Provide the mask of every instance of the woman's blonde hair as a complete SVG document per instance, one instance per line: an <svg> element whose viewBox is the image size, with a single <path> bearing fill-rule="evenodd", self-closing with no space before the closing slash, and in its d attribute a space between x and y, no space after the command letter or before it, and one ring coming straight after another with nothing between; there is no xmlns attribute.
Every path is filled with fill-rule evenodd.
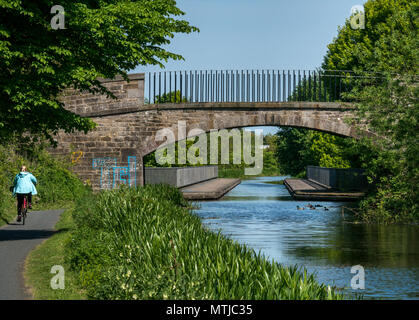
<svg viewBox="0 0 419 320"><path fill-rule="evenodd" d="M21 168L21 170L19 171L23 172L27 171L27 169L25 165L22 165Z"/></svg>

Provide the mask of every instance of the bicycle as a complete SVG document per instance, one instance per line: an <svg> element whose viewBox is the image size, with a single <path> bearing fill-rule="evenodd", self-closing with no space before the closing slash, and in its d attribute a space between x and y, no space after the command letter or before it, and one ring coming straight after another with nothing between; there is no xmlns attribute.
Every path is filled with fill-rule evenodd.
<svg viewBox="0 0 419 320"><path fill-rule="evenodd" d="M25 225L25 220L27 215L28 203L29 203L28 199L28 195L26 193L24 196L23 203L21 209L21 219L22 225Z"/></svg>

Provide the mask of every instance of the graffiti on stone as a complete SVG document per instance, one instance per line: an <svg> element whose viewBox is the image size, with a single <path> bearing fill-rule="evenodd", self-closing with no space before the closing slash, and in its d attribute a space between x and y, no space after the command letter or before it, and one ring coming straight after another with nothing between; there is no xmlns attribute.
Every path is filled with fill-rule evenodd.
<svg viewBox="0 0 419 320"><path fill-rule="evenodd" d="M93 169L100 169L100 189L113 189L117 187L122 184L125 184L129 186L136 186L136 156L128 156L128 166L117 166L117 159L108 157L104 158L97 158L93 159L92 164Z"/></svg>

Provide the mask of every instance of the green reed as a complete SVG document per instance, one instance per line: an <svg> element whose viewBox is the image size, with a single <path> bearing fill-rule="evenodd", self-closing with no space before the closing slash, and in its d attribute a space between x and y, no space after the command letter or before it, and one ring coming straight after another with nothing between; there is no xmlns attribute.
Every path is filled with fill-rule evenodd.
<svg viewBox="0 0 419 320"><path fill-rule="evenodd" d="M206 229L177 189L167 186L160 185L135 188L122 187L117 190L103 192L79 202L77 213L74 217L77 227L67 245L68 259L73 269L79 273L80 283L87 291L89 297L95 299L293 299L340 299L344 297L328 287L320 284L304 270L297 267L284 267L275 262L266 260L262 255L249 248L223 236Z"/></svg>

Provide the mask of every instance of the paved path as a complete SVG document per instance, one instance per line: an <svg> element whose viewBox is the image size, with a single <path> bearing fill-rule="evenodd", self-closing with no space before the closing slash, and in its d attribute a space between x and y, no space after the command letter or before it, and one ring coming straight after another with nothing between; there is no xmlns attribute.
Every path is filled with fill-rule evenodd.
<svg viewBox="0 0 419 320"><path fill-rule="evenodd" d="M31 296L26 292L24 284L23 275L24 262L28 254L38 245L55 233L54 228L59 219L60 215L64 210L52 210L48 211L30 211L27 216L25 226L15 221L7 225L0 228L0 300L19 299L31 299Z"/></svg>
<svg viewBox="0 0 419 320"><path fill-rule="evenodd" d="M240 184L241 180L239 179L215 178L217 179L214 179L202 182L186 187L180 189L186 199L193 200L211 200L218 199L224 195L239 184Z"/></svg>

